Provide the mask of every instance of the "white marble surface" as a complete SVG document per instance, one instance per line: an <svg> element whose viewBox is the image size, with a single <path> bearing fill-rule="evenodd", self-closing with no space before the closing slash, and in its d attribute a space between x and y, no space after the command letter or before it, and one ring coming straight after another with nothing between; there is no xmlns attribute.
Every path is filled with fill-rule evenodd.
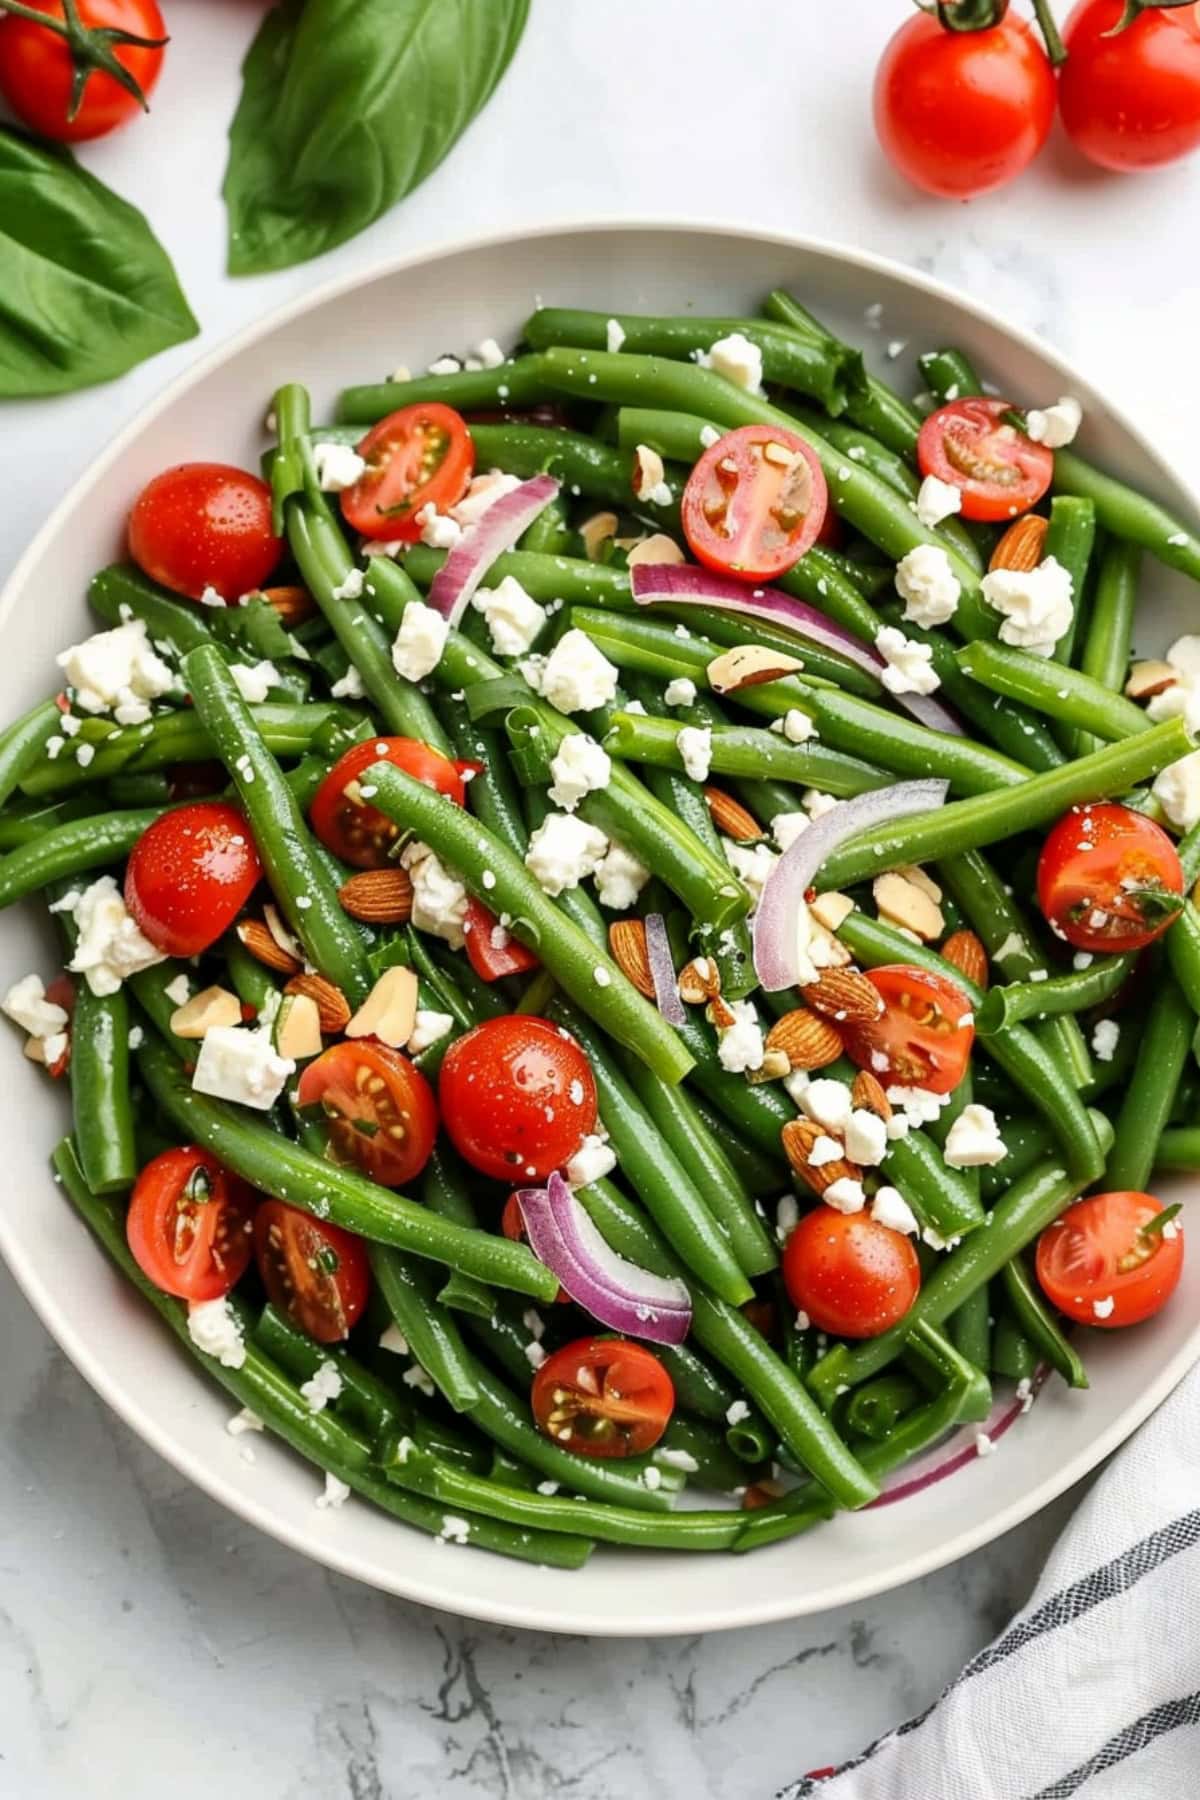
<svg viewBox="0 0 1200 1800"><path fill-rule="evenodd" d="M0 1271L0 1795L207 1799L214 1793L361 1800L568 1796L594 1800L641 1792L730 1800L769 1795L795 1772L835 1760L929 1699L1021 1602L1073 1501L1068 1495L1039 1520L959 1565L877 1601L800 1623L696 1640L578 1642L463 1623L378 1596L310 1565L218 1510L118 1425L68 1366ZM0 513L0 575L11 566L35 522L110 435L173 373L236 326L332 274L471 231L592 215L720 219L809 232L891 254L970 290L1069 350L1200 479L1192 428L1200 251L1185 228L1200 200L1200 164L1128 184L1084 170L1059 142L1015 189L964 208L926 200L902 187L877 158L869 128L869 83L875 55L904 6L868 0L788 7L689 0L536 0L525 44L488 113L421 192L364 236L316 265L236 285L220 275L223 223L218 191L238 58L259 14L246 0L176 0L166 9L174 40L150 122L86 153L90 167L144 207L171 250L205 331L202 338L93 393L4 410L6 498Z"/></svg>

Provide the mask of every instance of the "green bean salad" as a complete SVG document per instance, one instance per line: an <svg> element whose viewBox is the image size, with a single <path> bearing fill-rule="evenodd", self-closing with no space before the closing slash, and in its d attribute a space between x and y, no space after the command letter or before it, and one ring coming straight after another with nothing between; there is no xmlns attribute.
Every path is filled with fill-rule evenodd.
<svg viewBox="0 0 1200 1800"><path fill-rule="evenodd" d="M156 475L131 508L127 560L96 573L88 597L99 626L58 656L60 690L0 734L0 902L41 894L62 935L62 971L26 974L3 997L30 1058L70 1085L74 1126L52 1157L62 1192L111 1258L233 1402L231 1433L273 1432L325 1475L318 1508L359 1496L438 1540L573 1569L599 1544L742 1552L801 1532L836 1512L899 1499L993 1451L1049 1378L1084 1388L1087 1332L1131 1327L1167 1303L1183 1266L1180 1212L1147 1192L1155 1170L1200 1169L1196 1036L1200 999L1200 637L1139 661L1132 648L1144 557L1200 579L1200 541L1186 524L1082 459L1075 398L998 395L953 348L921 357L925 394L904 399L787 292L770 294L759 318L646 317L538 307L510 354L494 342L341 394L335 423L314 426L303 387L274 395L261 474L198 461Z"/></svg>

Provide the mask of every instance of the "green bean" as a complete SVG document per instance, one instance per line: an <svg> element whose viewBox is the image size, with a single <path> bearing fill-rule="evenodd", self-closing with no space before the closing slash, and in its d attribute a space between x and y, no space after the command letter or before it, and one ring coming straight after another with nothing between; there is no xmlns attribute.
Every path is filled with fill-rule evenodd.
<svg viewBox="0 0 1200 1800"><path fill-rule="evenodd" d="M986 1227L974 1232L944 1258L926 1279L902 1323L875 1338L850 1347L837 1346L825 1356L811 1375L809 1385L826 1406L831 1404L841 1383L853 1385L880 1372L902 1353L915 1327L924 1322L940 1325L979 1287L999 1274L1009 1259L1027 1246L1066 1209L1088 1183L1069 1173L1053 1156L1036 1165L997 1202ZM1102 1114L1093 1114L1093 1124L1103 1146L1109 1142L1111 1129Z"/></svg>
<svg viewBox="0 0 1200 1800"><path fill-rule="evenodd" d="M1031 1387L1038 1365L1037 1351L1009 1312L1002 1310L997 1319L992 1338L992 1368L995 1373L1017 1382L1024 1382Z"/></svg>
<svg viewBox="0 0 1200 1800"><path fill-rule="evenodd" d="M594 604L631 603L631 579L627 569L577 558L516 550L503 553L489 568L488 582L494 585L511 575L539 603ZM427 589L445 560L446 553L415 544L406 550L404 568L382 561L379 598L386 604L387 616L384 621L394 630L400 620L392 596L396 576L406 573L419 588ZM463 685L464 676L454 674L455 685ZM368 569L369 585L376 578ZM479 679L468 674L464 679Z"/></svg>
<svg viewBox="0 0 1200 1800"><path fill-rule="evenodd" d="M724 1425L726 1413L737 1397L736 1391L720 1372L689 1344L677 1345L656 1345L655 1352L671 1376L677 1405L683 1411L710 1422ZM593 1188L603 1184L593 1183Z"/></svg>
<svg viewBox="0 0 1200 1800"><path fill-rule="evenodd" d="M467 1228L478 1228L477 1214L468 1194L464 1171L452 1153L436 1147L422 1176L421 1201L430 1211ZM490 1316L496 1304L495 1292L474 1277L451 1270L437 1297L441 1305L480 1316Z"/></svg>
<svg viewBox="0 0 1200 1800"><path fill-rule="evenodd" d="M1200 580L1200 540L1175 516L1119 480L1094 469L1072 450L1061 448L1054 452L1053 491L1083 497L1093 502L1097 523L1116 538L1148 550L1162 563Z"/></svg>
<svg viewBox="0 0 1200 1800"><path fill-rule="evenodd" d="M1074 659L1074 651L1084 607L1086 579L1095 539L1096 525L1095 507L1089 499L1057 494L1051 503L1049 525L1043 549L1043 559L1053 558L1069 573L1073 604L1071 622L1055 646L1052 657L1060 664L1070 664Z"/></svg>
<svg viewBox="0 0 1200 1800"><path fill-rule="evenodd" d="M120 810L119 805L103 790L90 790L72 795L59 802L47 804L19 799L11 801L0 815L0 852L6 852L34 842L59 826L101 811Z"/></svg>
<svg viewBox="0 0 1200 1800"><path fill-rule="evenodd" d="M347 387L339 396L337 415L339 422L369 426L400 407L431 402L444 403L463 413L500 408L528 408L553 398L537 357L519 357L492 368L441 374L425 374L405 379Z"/></svg>
<svg viewBox="0 0 1200 1800"><path fill-rule="evenodd" d="M515 854L524 855L528 837L522 816L520 796L508 753L509 747L502 732L471 721L465 707L444 700L442 713L455 756L463 761L481 764L470 780L470 811Z"/></svg>
<svg viewBox="0 0 1200 1800"><path fill-rule="evenodd" d="M564 496L560 493L548 502L526 528L519 541L518 548L525 551L544 554L574 555L578 553L580 547L577 534L571 529L569 510Z"/></svg>
<svg viewBox="0 0 1200 1800"><path fill-rule="evenodd" d="M397 1395L341 1344L318 1344L268 1302L251 1332L252 1341L296 1382L309 1381L326 1362L333 1362L341 1381L341 1390L329 1403L335 1413L368 1433L373 1439L411 1419L411 1407L403 1407Z"/></svg>
<svg viewBox="0 0 1200 1800"><path fill-rule="evenodd" d="M981 394L983 390L981 379L966 355L957 349L944 348L919 355L918 364L927 387L939 406L958 399Z"/></svg>
<svg viewBox="0 0 1200 1800"><path fill-rule="evenodd" d="M711 1131L719 1135L722 1147L752 1195L758 1200L777 1194L783 1185L780 1163L782 1152L777 1144L774 1159L755 1146L745 1141L716 1110L692 1096L699 1114Z"/></svg>
<svg viewBox="0 0 1200 1800"><path fill-rule="evenodd" d="M159 807L94 815L63 824L0 859L0 908L55 882L123 862L145 831L168 809Z"/></svg>
<svg viewBox="0 0 1200 1800"><path fill-rule="evenodd" d="M90 1190L97 1195L121 1194L131 1188L138 1174L133 1111L130 1099L129 1064L130 1016L128 998L123 987L110 994L96 994L85 976L77 982L70 1031L70 1080L75 1140L84 1178ZM57 915L73 952L77 934L70 913Z"/></svg>
<svg viewBox="0 0 1200 1800"><path fill-rule="evenodd" d="M110 1201L90 1194L82 1178L70 1139L55 1151L54 1163L65 1192L107 1254L152 1305L182 1344L241 1406L253 1410L270 1430L308 1459L404 1522L439 1537L445 1530L444 1509L397 1490L373 1472L371 1445L325 1409L314 1414L298 1391L252 1341L245 1343L245 1361L235 1369L198 1350L189 1336L186 1304L159 1291L142 1273L128 1250L122 1217ZM468 1541L481 1547L536 1563L578 1568L591 1548L585 1539L511 1528L473 1513L468 1520Z"/></svg>
<svg viewBox="0 0 1200 1800"><path fill-rule="evenodd" d="M890 784L888 772L813 742L794 744L781 735L766 730L735 726L713 726L711 773L782 780L845 797ZM678 770L685 766L677 745L682 721L620 711L614 713L602 746L616 758Z"/></svg>
<svg viewBox="0 0 1200 1800"><path fill-rule="evenodd" d="M896 1371L867 1382L850 1395L845 1411L845 1424L853 1432L881 1442L887 1439L900 1421L920 1400L921 1390L917 1382L903 1371Z"/></svg>
<svg viewBox="0 0 1200 1800"><path fill-rule="evenodd" d="M189 1141L205 1144L230 1168L255 1187L367 1238L447 1265L489 1283L549 1301L557 1291L558 1281L523 1246L455 1224L343 1167L324 1160L246 1116L244 1110L196 1093L166 1046L149 1038L136 1054L139 1073L158 1104Z"/></svg>
<svg viewBox="0 0 1200 1800"><path fill-rule="evenodd" d="M1020 1254L1013 1256L1001 1271L1001 1278L1009 1306L1018 1327L1042 1358L1051 1364L1072 1388L1083 1389L1089 1385L1082 1361L1065 1337L1033 1284Z"/></svg>
<svg viewBox="0 0 1200 1800"><path fill-rule="evenodd" d="M690 1059L660 1014L639 994L607 953L599 949L547 898L516 855L463 810L389 764L375 764L368 773L379 809L405 829L410 829L458 872L471 893L494 910L511 913L514 935L532 947L566 993L612 1037L634 1049L666 1081L680 1080L690 1066ZM495 886L485 886L484 873L492 873Z"/></svg>
<svg viewBox="0 0 1200 1800"><path fill-rule="evenodd" d="M720 1064L716 1034L701 1019L689 1012L677 1033L695 1062L688 1079L756 1150L776 1160L781 1157L780 1131L795 1115L795 1109L782 1090L773 1084L748 1084L744 1075L725 1070Z"/></svg>
<svg viewBox="0 0 1200 1800"><path fill-rule="evenodd" d="M719 340L738 333L756 345L761 352L764 379L815 398L834 416L844 411L850 394L866 389L861 353L829 341L819 342L779 324L765 324L754 319L673 317L651 317L619 313L615 317L629 351L660 357L690 358L696 351L707 352ZM568 344L583 350L604 350L609 338L609 321L604 313L542 307L526 322L525 335L535 351Z"/></svg>
<svg viewBox="0 0 1200 1800"><path fill-rule="evenodd" d="M184 600L157 585L132 564L115 564L101 570L92 578L88 591L88 603L106 624L116 628L131 615L144 621L151 639L168 642L177 656L215 639L204 617L205 610L196 602Z"/></svg>
<svg viewBox="0 0 1200 1800"><path fill-rule="evenodd" d="M232 776L277 903L310 961L356 1005L362 1003L373 984L362 941L340 903L336 884L317 854L305 821L230 674L215 650L203 646L184 658L184 672L198 714Z"/></svg>
<svg viewBox="0 0 1200 1800"><path fill-rule="evenodd" d="M1110 1190L1144 1191L1155 1162L1158 1140L1166 1126L1195 1028L1195 1017L1185 995L1171 981L1160 984L1150 1007L1136 1063L1115 1122L1115 1140L1107 1162L1106 1179Z"/></svg>
<svg viewBox="0 0 1200 1800"><path fill-rule="evenodd" d="M449 1315L435 1299L435 1288L427 1273L388 1245L372 1243L369 1247L372 1274L399 1329L407 1341L414 1357L455 1412L471 1412L479 1402L479 1389L470 1366L470 1361Z"/></svg>
<svg viewBox="0 0 1200 1800"><path fill-rule="evenodd" d="M960 854L1048 824L1071 807L1122 793L1187 753L1191 743L1182 719L1170 719L1133 738L1111 745L1064 767L1029 777L1018 786L956 800L935 811L863 832L827 857L818 877L819 888L839 888L899 866Z"/></svg>
<svg viewBox="0 0 1200 1800"><path fill-rule="evenodd" d="M666 506L634 495L635 458L633 452L600 443L592 436L561 429L513 423L493 425L472 425L471 432L480 466L495 466L526 478L545 471L557 477L570 492L649 516L670 532L679 530L678 500L686 474L669 468L665 477L674 497Z"/></svg>
<svg viewBox="0 0 1200 1800"><path fill-rule="evenodd" d="M982 1198L988 1205L1053 1149L1054 1135L1044 1118L1007 1118L1002 1122L1001 1133L1007 1152L999 1163L980 1169Z"/></svg>
<svg viewBox="0 0 1200 1800"><path fill-rule="evenodd" d="M985 1372L991 1365L991 1323L988 1285L983 1284L965 1299L946 1320L947 1331L956 1349L968 1361Z"/></svg>
<svg viewBox="0 0 1200 1800"><path fill-rule="evenodd" d="M1155 1150L1153 1166L1160 1171L1191 1171L1200 1170L1200 1126L1181 1126L1167 1128L1161 1132Z"/></svg>
<svg viewBox="0 0 1200 1800"><path fill-rule="evenodd" d="M1091 612L1087 625L1080 662L1082 673L1116 695L1121 692L1129 663L1141 560L1141 554L1137 546L1115 540L1106 545L1100 559ZM1086 755L1097 746L1094 738L1084 731L1076 734L1072 747L1076 755Z"/></svg>
<svg viewBox="0 0 1200 1800"><path fill-rule="evenodd" d="M998 1030L1022 1020L1064 1013L1076 1013L1104 1003L1119 991L1135 965L1136 955L1102 957L1085 970L1046 979L990 989L976 1010L975 1025L980 1036L986 1038Z"/></svg>
<svg viewBox="0 0 1200 1800"><path fill-rule="evenodd" d="M664 1473L678 1474L684 1471L688 1487L733 1494L744 1486L749 1472L744 1462L729 1449L724 1436L714 1423L688 1416L677 1408L681 1403L677 1387L677 1407L661 1439L650 1454L650 1461ZM664 1347L655 1345L655 1355L670 1369L670 1360L663 1352Z"/></svg>
<svg viewBox="0 0 1200 1800"><path fill-rule="evenodd" d="M4 804L18 786L45 757L47 741L56 732L61 713L53 699L39 703L0 734L0 805Z"/></svg>
<svg viewBox="0 0 1200 1800"><path fill-rule="evenodd" d="M856 424L870 432L895 453L911 458L915 452L920 420L914 409L875 377L868 375L865 394L849 396L846 415ZM824 343L836 345L839 341L805 308L784 290L775 290L766 299L763 309L766 315Z"/></svg>
<svg viewBox="0 0 1200 1800"><path fill-rule="evenodd" d="M959 664L970 677L988 689L1052 715L1056 719L1105 741L1118 741L1148 730L1152 725L1144 710L1084 673L1044 657L993 642L975 642L956 653Z"/></svg>
<svg viewBox="0 0 1200 1800"><path fill-rule="evenodd" d="M752 1410L747 1416L730 1425L725 1434L725 1442L732 1454L743 1464L757 1465L763 1463L770 1454L774 1440L766 1421Z"/></svg>

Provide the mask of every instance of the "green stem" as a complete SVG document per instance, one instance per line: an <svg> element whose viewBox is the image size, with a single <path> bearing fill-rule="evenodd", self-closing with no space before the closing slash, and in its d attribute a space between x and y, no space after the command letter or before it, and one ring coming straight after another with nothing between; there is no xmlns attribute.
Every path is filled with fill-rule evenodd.
<svg viewBox="0 0 1200 1800"><path fill-rule="evenodd" d="M1032 0L1034 14L1040 31L1045 42L1048 56L1053 66L1060 67L1067 59L1067 52L1059 31L1048 0Z"/></svg>

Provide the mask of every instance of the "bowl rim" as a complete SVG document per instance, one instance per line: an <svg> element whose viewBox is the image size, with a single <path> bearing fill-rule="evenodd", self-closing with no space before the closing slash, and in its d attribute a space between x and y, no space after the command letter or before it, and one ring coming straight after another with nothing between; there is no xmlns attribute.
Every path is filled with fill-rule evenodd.
<svg viewBox="0 0 1200 1800"><path fill-rule="evenodd" d="M246 1495L156 1424L109 1374L101 1356L23 1253L16 1218L0 1208L0 1252L24 1296L54 1340L90 1386L144 1442L218 1503L302 1555L376 1589L450 1613L516 1628L601 1636L655 1637L742 1628L806 1616L880 1595L944 1567L1005 1534L1039 1511L1094 1469L1141 1425L1200 1358L1200 1323L1126 1408L1081 1451L1001 1510L898 1561L893 1571L849 1577L812 1595L782 1587L778 1599L739 1609L736 1599L684 1620L658 1614L651 1607L621 1621L580 1606L569 1616L544 1604L463 1597L448 1583L406 1569L384 1587L365 1558L330 1541L319 1557L301 1531ZM55 505L0 588L0 615L88 493L150 425L220 365L304 314L373 283L440 260L553 238L621 233L703 236L821 257L894 282L952 307L1059 370L1068 391L1080 388L1095 394L1108 418L1200 515L1200 498L1126 412L1058 350L1032 331L1011 324L993 309L927 273L887 256L823 237L755 223L649 216L597 215L582 221L568 217L452 238L398 255L380 257L308 289L235 330L185 367L127 422Z"/></svg>

